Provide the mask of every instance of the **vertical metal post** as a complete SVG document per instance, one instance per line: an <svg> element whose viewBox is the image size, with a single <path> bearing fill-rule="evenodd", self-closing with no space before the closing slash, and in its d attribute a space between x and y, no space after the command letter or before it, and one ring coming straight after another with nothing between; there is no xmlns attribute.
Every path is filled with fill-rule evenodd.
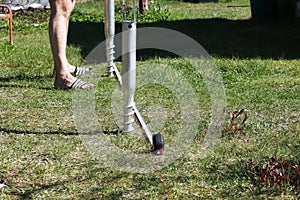
<svg viewBox="0 0 300 200"><path fill-rule="evenodd" d="M127 20L123 20L122 27L123 32L122 39L122 67L123 75L122 79L124 106L124 132L130 132L134 130L132 124L134 121L133 115L134 113L134 94L136 86L136 25L135 20L133 21Z"/></svg>
<svg viewBox="0 0 300 200"><path fill-rule="evenodd" d="M114 62L113 64L114 58L114 52L115 54L114 48L115 46L114 45L115 25L115 15L114 4L114 0L105 0L105 27L106 47L106 52L108 67L108 75L109 77L113 77L114 75L113 70L114 72Z"/></svg>

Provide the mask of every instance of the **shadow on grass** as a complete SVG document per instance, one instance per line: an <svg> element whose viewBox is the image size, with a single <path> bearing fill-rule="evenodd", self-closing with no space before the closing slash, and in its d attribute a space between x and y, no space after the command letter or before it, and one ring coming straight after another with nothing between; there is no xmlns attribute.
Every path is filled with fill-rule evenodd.
<svg viewBox="0 0 300 200"><path fill-rule="evenodd" d="M36 88L44 90L54 90L52 82L50 86L45 86L45 82L47 83L51 80L53 79L54 80L52 75L27 75L20 72L19 74L13 75L6 77L0 77L0 88ZM21 81L25 81L28 80L28 83L25 85L19 82Z"/></svg>
<svg viewBox="0 0 300 200"><path fill-rule="evenodd" d="M21 130L12 129L0 128L0 132L10 133L17 134L34 134L38 135L41 134L48 134L50 135L55 134L72 135L78 135L78 133L76 132L72 132L56 131L44 132L40 132L25 130L21 131Z"/></svg>
<svg viewBox="0 0 300 200"><path fill-rule="evenodd" d="M47 80L47 79L51 79L54 77L51 75L27 75L23 74L19 73L21 74L14 75L7 77L0 77L0 82L9 82L13 81L28 80L33 80L42 81L40 82Z"/></svg>
<svg viewBox="0 0 300 200"><path fill-rule="evenodd" d="M37 134L35 135L42 134L50 134L48 135L55 134L72 135L79 135L79 133L75 131L73 132L64 132L63 130L59 131L41 132L32 131L26 130L21 131L21 130L10 129L4 128L0 128L0 132L10 133L19 134ZM118 135L123 133L119 130L115 130L111 131L105 130L106 131L102 131L94 134L102 134L102 133L106 135Z"/></svg>
<svg viewBox="0 0 300 200"><path fill-rule="evenodd" d="M48 91L52 90L56 90L52 85L50 86L51 85L47 86L38 86L33 84L29 85L24 86L26 85L16 84L2 84L1 82L0 87L1 88L34 88L47 91L50 90Z"/></svg>
<svg viewBox="0 0 300 200"><path fill-rule="evenodd" d="M187 35L195 40L205 48L209 54L220 57L225 57L253 58L258 57L268 59L266 58L280 59L278 58L295 59L300 58L300 20L294 19L288 19L269 21L235 20L237 21L222 19L198 19L196 20L189 20L166 22L143 24L138 24L138 27L160 27L175 30ZM101 42L105 40L103 23L70 23L69 44L81 47L82 51L82 56L86 57L91 50ZM156 51L145 50L137 52L139 59L160 56L160 57L169 56ZM116 33L120 32L122 25L116 24ZM163 35L162 38L157 38L163 41Z"/></svg>

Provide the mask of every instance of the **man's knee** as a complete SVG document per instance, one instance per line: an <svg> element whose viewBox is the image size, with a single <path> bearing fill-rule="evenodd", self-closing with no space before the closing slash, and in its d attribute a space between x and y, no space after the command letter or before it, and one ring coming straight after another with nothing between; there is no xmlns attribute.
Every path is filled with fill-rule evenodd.
<svg viewBox="0 0 300 200"><path fill-rule="evenodd" d="M50 0L50 7L52 12L56 14L61 14L65 16L65 17L69 17L70 16L72 11L74 8L75 4L75 0Z"/></svg>

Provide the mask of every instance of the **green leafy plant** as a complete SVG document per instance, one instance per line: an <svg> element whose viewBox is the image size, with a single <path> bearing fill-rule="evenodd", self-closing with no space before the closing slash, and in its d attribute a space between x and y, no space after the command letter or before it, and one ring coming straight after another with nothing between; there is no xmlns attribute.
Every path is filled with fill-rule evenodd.
<svg viewBox="0 0 300 200"><path fill-rule="evenodd" d="M167 21L169 18L171 13L170 12L167 7L163 7L156 1L151 1L149 5L149 11L146 12L142 14L140 12L138 15L138 22L146 22L163 21Z"/></svg>
<svg viewBox="0 0 300 200"><path fill-rule="evenodd" d="M137 11L137 22L140 23L149 23L153 22L164 21L168 20L171 14L171 12L166 8L168 7L163 7L156 1L154 1L149 3L149 10L143 14L139 12L139 10L138 5L136 9ZM116 16L115 18L117 22L121 22L122 20L122 4L117 2L115 8ZM131 6L127 6L124 10L124 15L126 18L127 19L133 19L134 8Z"/></svg>
<svg viewBox="0 0 300 200"><path fill-rule="evenodd" d="M13 27L14 31L18 30L29 29L33 29L40 28L44 29L48 27L48 23L50 15L50 10L48 9L33 9L31 8L27 10L21 10L13 11Z"/></svg>
<svg viewBox="0 0 300 200"><path fill-rule="evenodd" d="M74 10L71 15L70 17L70 21L75 22L103 22L104 20L104 19L103 15L96 15L93 13L86 13L79 10Z"/></svg>
<svg viewBox="0 0 300 200"><path fill-rule="evenodd" d="M170 14L170 12L166 7L162 7L157 1L154 1L149 3L149 11L146 12L142 14L138 11L138 7L136 8L137 10L137 22L139 23L154 22L161 21L165 21L169 18ZM71 16L70 19L72 22L102 22L104 21L104 17L103 12L93 12L93 10L83 9L82 10L79 5L79 8L77 8L73 11ZM122 22L122 3L120 2L116 2L115 7L115 21L118 22ZM126 16L126 19L133 19L133 16L134 10L132 5L128 5L124 10L124 16Z"/></svg>

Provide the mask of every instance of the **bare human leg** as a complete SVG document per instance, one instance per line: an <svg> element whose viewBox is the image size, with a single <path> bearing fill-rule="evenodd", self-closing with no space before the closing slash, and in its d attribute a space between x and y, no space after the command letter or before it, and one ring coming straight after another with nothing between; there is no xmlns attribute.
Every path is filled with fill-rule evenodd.
<svg viewBox="0 0 300 200"><path fill-rule="evenodd" d="M51 12L49 24L49 35L52 53L54 61L55 80L54 87L58 89L62 88L63 89L70 88L77 79L73 76L72 76L71 72L75 70L75 67L69 64L66 55L67 38L68 30L69 20L71 13L74 8L75 4L75 0L50 0ZM86 84L82 85L81 89L94 87L94 85L86 83Z"/></svg>

